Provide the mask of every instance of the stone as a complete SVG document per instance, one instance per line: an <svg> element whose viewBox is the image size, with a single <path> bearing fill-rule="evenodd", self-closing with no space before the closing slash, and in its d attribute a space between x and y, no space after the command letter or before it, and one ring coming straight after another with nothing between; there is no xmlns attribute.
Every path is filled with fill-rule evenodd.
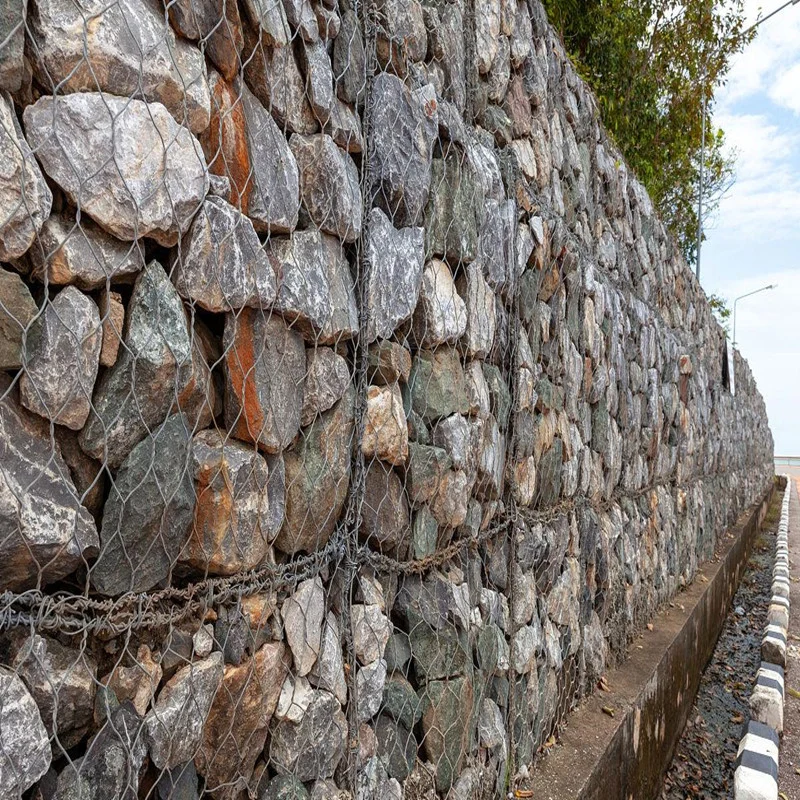
<svg viewBox="0 0 800 800"><path fill-rule="evenodd" d="M308 680L302 676L294 678L290 675L286 679L283 684L277 706L274 713L275 718L279 720L287 719L293 722L300 722L306 711L313 696L313 691Z"/></svg>
<svg viewBox="0 0 800 800"><path fill-rule="evenodd" d="M484 215L484 200L479 176L473 163L459 147L451 146L445 149L444 158L434 158L432 162L431 190L425 214L426 253L444 258L451 265L471 262L476 258L478 246L478 233Z"/></svg>
<svg viewBox="0 0 800 800"><path fill-rule="evenodd" d="M380 340L369 345L368 356L368 380L375 385L390 386L398 381L407 382L411 371L411 356L408 350L401 344L387 340Z"/></svg>
<svg viewBox="0 0 800 800"><path fill-rule="evenodd" d="M147 591L168 578L187 542L195 509L195 492L191 468L191 444L185 416L178 414L170 417L146 439L135 446L118 470L105 506L100 537L101 553L90 571L90 581L95 590L106 595L118 595L125 592Z"/></svg>
<svg viewBox="0 0 800 800"><path fill-rule="evenodd" d="M301 36L305 42L316 42L319 38L319 32L315 13L309 0L282 0L288 22Z"/></svg>
<svg viewBox="0 0 800 800"><path fill-rule="evenodd" d="M238 666L226 665L221 685L215 696L203 733L202 743L194 761L197 770L205 779L205 787L217 796L231 798L248 786L257 760L264 747L271 718L276 708L281 688L288 671L291 659L284 642L267 642L249 659Z"/></svg>
<svg viewBox="0 0 800 800"><path fill-rule="evenodd" d="M343 102L353 105L362 102L366 86L366 57L360 22L355 11L349 8L344 8L341 18L341 29L333 44L332 64L337 95Z"/></svg>
<svg viewBox="0 0 800 800"><path fill-rule="evenodd" d="M60 92L100 91L126 98L134 98L163 104L177 121L197 134L208 126L210 105L205 62L198 49L175 36L158 4L144 0L129 0L109 7L98 0L83 0L79 6L64 0L33 0L28 18L28 26L32 42L31 57L34 76L43 87L58 87Z"/></svg>
<svg viewBox="0 0 800 800"><path fill-rule="evenodd" d="M417 750L417 743L415 737L405 725L392 719L388 715L381 714L375 722L375 731L378 743L377 752L389 775L397 780L403 781L410 775L416 762Z"/></svg>
<svg viewBox="0 0 800 800"><path fill-rule="evenodd" d="M53 422L74 430L80 430L89 416L92 392L99 366L99 359L102 342L102 332L99 312L92 299L73 287L66 287L47 303L44 310L31 324L27 334L24 370L19 382L21 403L28 409Z"/></svg>
<svg viewBox="0 0 800 800"><path fill-rule="evenodd" d="M96 520L100 520L106 495L106 483L107 477L100 463L86 455L79 446L77 433L61 426L56 426L53 432L62 456L68 468L70 477L82 504Z"/></svg>
<svg viewBox="0 0 800 800"><path fill-rule="evenodd" d="M66 765L58 777L55 795L60 800L105 800L112 797L121 800L134 800L138 795L140 770L147 754L147 749L142 732L143 722L128 702L116 709L90 743L85 755Z"/></svg>
<svg viewBox="0 0 800 800"><path fill-rule="evenodd" d="M390 716L409 730L413 729L422 716L422 707L418 696L410 682L400 673L394 672L387 677L384 687L384 694L382 712Z"/></svg>
<svg viewBox="0 0 800 800"><path fill-rule="evenodd" d="M497 323L496 316L495 295L486 281L480 267L476 262L467 265L457 282L458 291L463 300L466 311L465 331L461 339L461 345L468 358L484 359L489 355L494 344Z"/></svg>
<svg viewBox="0 0 800 800"><path fill-rule="evenodd" d="M249 306L258 309L268 309L276 298L276 279L269 260L260 242L250 219L224 200L216 197L207 197L187 232L173 261L172 278L179 294L209 311L221 313Z"/></svg>
<svg viewBox="0 0 800 800"><path fill-rule="evenodd" d="M191 368L182 390L175 399L170 409L171 413L185 412L192 430L204 429L223 413L223 381L219 372L212 372L212 367L221 363L222 355L218 340L205 326L199 318L195 317L192 339Z"/></svg>
<svg viewBox="0 0 800 800"><path fill-rule="evenodd" d="M423 506L414 513L412 524L412 535L411 558L416 559L423 559L435 553L438 543L439 526L437 520L427 507Z"/></svg>
<svg viewBox="0 0 800 800"><path fill-rule="evenodd" d="M129 666L117 662L111 672L102 678L97 693L97 701L95 705L95 723L102 724L118 706L128 703L139 717L144 717L155 696L163 674L161 664L154 660L152 652L147 645L141 644L138 649Z"/></svg>
<svg viewBox="0 0 800 800"><path fill-rule="evenodd" d="M286 554L293 554L300 551L313 552L325 546L334 530L345 501L349 486L351 467L350 451L354 430L354 391L350 387L341 400L329 411L323 414L302 432L300 442L291 450L284 453L286 496L286 510L284 523L274 545Z"/></svg>
<svg viewBox="0 0 800 800"><path fill-rule="evenodd" d="M460 470L448 470L444 475L430 503L430 510L439 525L446 528L453 529L462 525L466 521L468 510L468 505L472 483L466 474Z"/></svg>
<svg viewBox="0 0 800 800"><path fill-rule="evenodd" d="M257 795L257 800L309 800L310 796L303 784L296 777L289 775L284 776L278 775L269 780L261 792L261 781L259 784L259 789Z"/></svg>
<svg viewBox="0 0 800 800"><path fill-rule="evenodd" d="M341 20L339 14L338 3L333 3L330 8L322 2L314 4L314 11L316 18L320 37L327 43L335 40L339 33L341 26Z"/></svg>
<svg viewBox="0 0 800 800"><path fill-rule="evenodd" d="M361 153L364 148L363 136L360 119L349 106L341 101L338 97L334 97L332 110L325 123L324 132L329 135L340 148L349 153ZM317 6L318 10L325 7Z"/></svg>
<svg viewBox="0 0 800 800"><path fill-rule="evenodd" d="M70 201L117 238L128 241L150 236L163 246L173 246L187 229L207 192L209 183L205 162L198 142L188 130L177 123L163 105L102 93L80 92L60 97L44 96L25 109L23 116L27 137L49 177L63 189Z"/></svg>
<svg viewBox="0 0 800 800"><path fill-rule="evenodd" d="M17 628L11 641L9 665L24 682L35 702L49 737L56 737L60 747L67 749L76 744L88 733L91 725L96 686L97 665L91 654L84 650L66 647L55 639Z"/></svg>
<svg viewBox="0 0 800 800"><path fill-rule="evenodd" d="M476 428L467 417L460 414L455 414L438 421L433 431L433 442L435 446L441 447L449 456L455 469L474 471L477 452L476 432L480 432L481 428Z"/></svg>
<svg viewBox="0 0 800 800"><path fill-rule="evenodd" d="M391 633L391 624L386 616L377 604L353 604L350 608L353 648L356 655L361 664L368 665L383 657L384 651Z"/></svg>
<svg viewBox="0 0 800 800"><path fill-rule="evenodd" d="M341 242L333 236L314 230L296 231L290 239L270 239L266 248L278 279L278 296L274 307L307 341L317 344L334 344L354 337L359 327L354 285L349 265Z"/></svg>
<svg viewBox="0 0 800 800"><path fill-rule="evenodd" d="M138 276L128 307L124 349L114 365L101 378L95 390L90 413L79 439L83 451L114 469L118 467L137 444L165 419L176 396L185 386L192 374L192 350L185 314L181 300L160 264L153 260ZM131 385L136 387L135 395L131 390Z"/></svg>
<svg viewBox="0 0 800 800"><path fill-rule="evenodd" d="M483 438L479 444L478 459L478 494L485 499L496 499L502 496L505 472L506 452L506 441L501 432L498 424L493 417L489 417L483 427Z"/></svg>
<svg viewBox="0 0 800 800"><path fill-rule="evenodd" d="M356 684L357 708L356 713L358 721L365 722L373 718L380 709L382 701L387 671L385 660L379 659L361 667L356 671Z"/></svg>
<svg viewBox="0 0 800 800"><path fill-rule="evenodd" d="M233 86L234 91L240 98L246 129L246 137L251 171L246 177L253 183L247 205L247 214L258 231L276 233L293 231L297 223L300 199L300 173L294 155L281 131L267 110L241 79L237 79Z"/></svg>
<svg viewBox="0 0 800 800"><path fill-rule="evenodd" d="M4 43L0 55L0 90L13 93L18 91L22 85L26 71L24 54L25 40L25 19L27 8L27 0L12 0L4 3L0 15L0 41Z"/></svg>
<svg viewBox="0 0 800 800"><path fill-rule="evenodd" d="M452 460L442 448L414 443L409 444L409 456L406 469L406 487L410 501L415 506L420 506L433 499L445 478L446 474L452 466Z"/></svg>
<svg viewBox="0 0 800 800"><path fill-rule="evenodd" d="M416 340L422 348L431 349L441 344L457 341L465 332L467 323L467 313L465 303L459 295L449 268L445 262L434 259L424 267L418 304L414 313L413 328Z"/></svg>
<svg viewBox="0 0 800 800"><path fill-rule="evenodd" d="M317 659L320 650L322 638L322 627L325 614L325 598L321 579L319 577L302 581L294 593L284 601L281 612L287 638L294 660L294 674L301 676L308 675Z"/></svg>
<svg viewBox="0 0 800 800"><path fill-rule="evenodd" d="M306 77L306 92L312 112L319 121L324 124L330 119L335 105L334 80L330 60L328 56L325 43L318 39L313 42L304 42L300 47L301 61ZM316 17L313 22L316 28Z"/></svg>
<svg viewBox="0 0 800 800"><path fill-rule="evenodd" d="M420 225L431 185L431 165L434 143L438 133L436 98L430 85L411 92L397 76L381 71L373 82L374 113L371 142L372 152L370 195L373 203L383 210L397 228ZM404 5L396 0L383 0L382 4L395 9L419 7L418 3ZM422 27L424 42L424 23Z"/></svg>
<svg viewBox="0 0 800 800"><path fill-rule="evenodd" d="M158 769L172 769L194 757L201 743L204 727L214 699L223 679L224 665L222 653L215 652L205 659L194 662L180 669L162 688L154 705L144 719L144 734L150 757Z"/></svg>
<svg viewBox="0 0 800 800"><path fill-rule="evenodd" d="M38 308L26 285L18 274L0 267L0 369L17 370L23 365L23 340L25 333L36 316Z"/></svg>
<svg viewBox="0 0 800 800"><path fill-rule="evenodd" d="M456 351L448 347L440 347L433 351L420 350L414 359L409 384L413 409L424 419L431 422L454 413L467 413L469 409L465 388L464 371Z"/></svg>
<svg viewBox="0 0 800 800"><path fill-rule="evenodd" d="M488 73L497 55L499 47L501 15L501 0L478 0L475 9L476 29L475 60L478 71L482 74Z"/></svg>
<svg viewBox="0 0 800 800"><path fill-rule="evenodd" d="M179 766L172 770L163 771L156 784L156 797L160 800L199 800L198 781L197 773L193 763L190 762Z"/></svg>
<svg viewBox="0 0 800 800"><path fill-rule="evenodd" d="M384 653L385 660L387 661L387 668L390 672L395 671L399 671L406 675L407 670L407 666L411 658L411 652L409 638L404 631L396 629L394 633L391 634Z"/></svg>
<svg viewBox="0 0 800 800"><path fill-rule="evenodd" d="M110 283L125 282L144 268L144 251L139 242L125 243L111 236L89 218L84 217L77 221L75 215L62 211L49 217L40 230L36 246L28 252L34 278L52 285L74 285L85 291L106 287Z"/></svg>
<svg viewBox="0 0 800 800"><path fill-rule="evenodd" d="M349 154L339 148L331 137L326 134L307 136L292 134L289 144L298 166L300 182L300 195L304 206L316 227L346 242L354 242L361 234L362 210L358 171Z"/></svg>
<svg viewBox="0 0 800 800"><path fill-rule="evenodd" d="M327 347L306 348L306 367L301 426L307 426L322 413L330 409L344 394L351 381L350 370L346 360L331 348Z"/></svg>
<svg viewBox="0 0 800 800"><path fill-rule="evenodd" d="M401 76L405 76L412 62L422 62L426 54L427 38L422 6L417 0L406 2L399 0L380 0L376 9L380 22L377 33L376 54L381 66Z"/></svg>
<svg viewBox="0 0 800 800"><path fill-rule="evenodd" d="M478 717L478 736L481 747L490 749L504 745L506 736L506 728L501 711L495 702L486 697L481 703L481 711Z"/></svg>
<svg viewBox="0 0 800 800"><path fill-rule="evenodd" d="M269 750L270 764L281 774L291 774L303 782L331 777L344 754L347 743L347 721L336 698L330 693L320 690L315 690L313 699L299 724L283 719L272 726Z"/></svg>
<svg viewBox="0 0 800 800"><path fill-rule="evenodd" d="M368 214L366 239L367 254L371 267L367 280L366 295L368 312L367 341L371 343L377 339L390 337L395 329L411 317L417 304L422 278L424 258L423 228L396 228L380 208L374 208Z"/></svg>
<svg viewBox="0 0 800 800"><path fill-rule="evenodd" d="M220 0L177 0L169 6L169 17L173 26L181 36L192 41L202 41L205 53L227 80L233 80L240 68L242 48L244 44L242 26L238 4Z"/></svg>
<svg viewBox="0 0 800 800"><path fill-rule="evenodd" d="M252 447L228 438L224 432L213 430L204 430L195 435L192 444L192 463L197 497L192 530L182 559L195 569L205 574L231 575L253 569L261 564L270 554L269 532L261 523L269 516L268 469L266 459Z"/></svg>
<svg viewBox="0 0 800 800"><path fill-rule="evenodd" d="M367 401L361 450L366 459L377 458L394 465L404 464L408 455L408 429L399 386L390 387L370 386L367 391Z"/></svg>
<svg viewBox="0 0 800 800"><path fill-rule="evenodd" d="M244 441L256 444L268 453L277 453L289 446L300 428L300 418L303 402L303 381L306 366L305 349L301 335L290 329L278 315L268 315L250 308L245 308L238 314L227 314L223 339L225 374L225 416L226 426L232 435Z"/></svg>
<svg viewBox="0 0 800 800"><path fill-rule="evenodd" d="M368 466L365 481L365 488L359 537L361 541L383 553L403 556L409 542L410 515L403 485L398 475L390 466L379 460L372 460Z"/></svg>
<svg viewBox="0 0 800 800"><path fill-rule="evenodd" d="M314 664L308 676L312 685L331 692L343 706L346 705L348 692L344 669L344 664L339 626L336 616L330 610L326 616L318 658Z"/></svg>
<svg viewBox="0 0 800 800"><path fill-rule="evenodd" d="M3 532L0 547L0 586L4 590L18 591L45 585L68 575L96 554L99 543L95 522L83 505L69 477L69 471L57 445L51 437L49 423L25 410L20 404L9 378L0 374L0 464L0 528Z"/></svg>
<svg viewBox="0 0 800 800"><path fill-rule="evenodd" d="M422 699L424 710L422 721L422 728L424 732L423 745L427 759L435 765L437 790L444 792L450 788L460 771L465 755L469 750L470 727L469 723L472 716L473 690L470 680L464 676L446 681L432 681L427 685Z"/></svg>
<svg viewBox="0 0 800 800"><path fill-rule="evenodd" d="M450 4L441 4L436 8L426 5L424 9L429 38L429 46L434 63L441 66L444 76L443 97L452 103L460 117L466 106L467 89L466 83L464 28L465 23L463 9L457 2ZM442 115L442 105L439 109L440 122Z"/></svg>
<svg viewBox="0 0 800 800"><path fill-rule="evenodd" d="M120 343L122 343L125 318L125 310L120 293L107 291L101 294L99 308L102 327L102 341L99 359L100 365L104 367L112 367L117 361Z"/></svg>
<svg viewBox="0 0 800 800"><path fill-rule="evenodd" d="M284 3L271 0L244 0L244 6L249 18L255 26L259 28L267 44L272 45L279 49L290 43L292 37L289 27Z"/></svg>
<svg viewBox="0 0 800 800"><path fill-rule="evenodd" d="M44 179L38 163L23 135L10 98L0 94L0 160L4 166L0 182L0 261L7 261L20 258L28 251L50 214L52 203L52 194Z"/></svg>

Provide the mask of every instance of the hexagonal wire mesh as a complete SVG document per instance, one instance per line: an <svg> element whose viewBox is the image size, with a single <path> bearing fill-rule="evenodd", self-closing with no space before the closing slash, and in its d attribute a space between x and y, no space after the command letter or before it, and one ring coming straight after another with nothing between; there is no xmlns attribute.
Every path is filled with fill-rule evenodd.
<svg viewBox="0 0 800 800"><path fill-rule="evenodd" d="M722 338L646 200L599 129L593 99L574 75L536 0L241 0L7 0L0 15L0 371L0 794L42 798L179 798L496 797L553 742L566 714L623 652L632 634L713 549L715 535L762 486L772 449L762 406L743 364L737 364L737 404L716 386ZM735 477L725 508L708 499ZM688 417L689 403L715 412Z"/></svg>

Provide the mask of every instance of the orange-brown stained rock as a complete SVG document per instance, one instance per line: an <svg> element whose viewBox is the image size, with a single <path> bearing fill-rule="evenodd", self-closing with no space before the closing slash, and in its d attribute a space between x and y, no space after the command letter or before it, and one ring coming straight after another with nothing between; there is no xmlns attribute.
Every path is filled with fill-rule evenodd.
<svg viewBox="0 0 800 800"><path fill-rule="evenodd" d="M100 304L100 313L102 321L102 345L99 360L101 365L107 367L113 366L116 361L124 325L125 311L120 294L116 292L111 291L102 293Z"/></svg>
<svg viewBox="0 0 800 800"><path fill-rule="evenodd" d="M199 137L210 171L214 174L228 177L231 184L231 194L230 203L236 207L244 214L248 214L249 200L253 185L252 170L247 140L245 116L241 102L231 85L218 74L210 71L209 84L211 92L211 120L209 126Z"/></svg>
<svg viewBox="0 0 800 800"><path fill-rule="evenodd" d="M291 663L291 657L283 642L269 642L261 647L251 659L238 666L226 665L222 684L217 692L206 722L200 751L194 761L198 772L205 777L206 788L216 800L231 800L240 796L252 775L256 761L265 744L268 726L277 704L281 689Z"/></svg>

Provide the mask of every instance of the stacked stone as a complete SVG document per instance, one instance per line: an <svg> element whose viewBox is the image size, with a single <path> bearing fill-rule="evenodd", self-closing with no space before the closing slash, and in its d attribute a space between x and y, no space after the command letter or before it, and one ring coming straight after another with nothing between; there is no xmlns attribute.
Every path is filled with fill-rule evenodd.
<svg viewBox="0 0 800 800"><path fill-rule="evenodd" d="M511 767L526 765L657 608L693 577L722 530L762 492L773 468L765 408L745 362L735 355L735 397L725 384L725 336L646 196L601 128L594 99L577 76L538 3L525 0L379 1L368 31L352 3L333 0L127 0L110 6L91 0L7 0L0 16L0 144L6 166L0 180L0 589L10 593L1 617L0 794L15 798L35 784L42 797L115 797L316 798L498 794ZM58 614L68 606L88 615L86 624L67 628ZM134 607L130 629L120 636L111 613Z"/></svg>

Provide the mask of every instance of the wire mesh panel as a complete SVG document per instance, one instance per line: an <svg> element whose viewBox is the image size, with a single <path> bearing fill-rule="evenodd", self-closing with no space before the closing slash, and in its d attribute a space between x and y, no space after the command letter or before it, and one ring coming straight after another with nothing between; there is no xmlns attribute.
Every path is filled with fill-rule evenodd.
<svg viewBox="0 0 800 800"><path fill-rule="evenodd" d="M723 335L639 185L602 132L594 103L547 24L539 0L113 0L3 0L0 14L0 796L53 800L486 798L504 795L556 740L567 713L624 653L633 635L712 553L717 535L765 485L773 453L764 408L744 362L736 361L736 399L722 385Z"/></svg>

